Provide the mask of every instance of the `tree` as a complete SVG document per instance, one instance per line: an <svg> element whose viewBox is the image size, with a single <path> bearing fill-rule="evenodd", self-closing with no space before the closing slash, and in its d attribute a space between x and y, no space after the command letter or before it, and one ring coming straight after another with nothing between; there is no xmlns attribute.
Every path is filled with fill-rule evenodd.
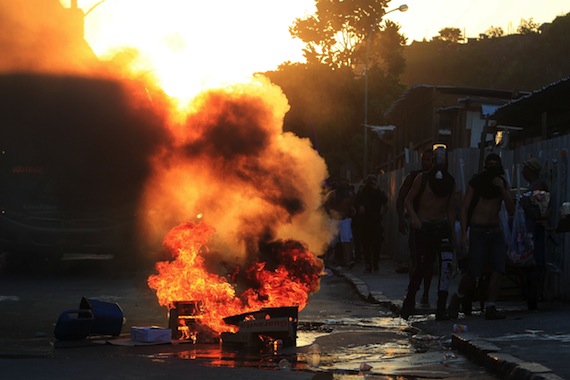
<svg viewBox="0 0 570 380"><path fill-rule="evenodd" d="M399 78L405 67L403 55L406 38L400 34L400 26L390 21L381 23L388 0L316 0L316 13L307 17L297 19L289 29L292 36L300 39L305 43L304 54L307 63L298 65L284 64L277 71L265 73L272 81L282 87L291 104L291 110L285 117L284 128L302 136L311 138L315 146L326 161L329 169L332 173L338 172L341 167L351 166L355 173L362 171L364 137L362 123L365 108L363 100L366 88L368 122L372 124L381 123L385 110L404 89ZM363 75L366 62L368 66L368 76Z"/></svg>
<svg viewBox="0 0 570 380"><path fill-rule="evenodd" d="M539 24L533 21L533 18L529 18L528 20L524 19L520 19L522 20L517 28L517 33L524 35L538 34L539 32Z"/></svg>
<svg viewBox="0 0 570 380"><path fill-rule="evenodd" d="M400 34L400 26L392 21L386 21L384 29L376 33L370 35L371 40L370 42L371 46L369 59L373 66L377 65L388 77L397 78L402 74L405 69L406 62L403 53L407 38Z"/></svg>
<svg viewBox="0 0 570 380"><path fill-rule="evenodd" d="M463 40L462 31L458 28L451 27L448 27L444 28L439 31L439 36L436 38L442 41L453 43L457 43Z"/></svg>
<svg viewBox="0 0 570 380"><path fill-rule="evenodd" d="M500 27L490 26L485 33L489 38L498 38L503 36L504 34L504 30Z"/></svg>
<svg viewBox="0 0 570 380"><path fill-rule="evenodd" d="M297 18L289 29L290 33L293 37L298 38L306 44L303 52L308 63L322 63L333 68L348 67L353 68L357 60L356 51L368 35L372 27L376 26L386 12L384 10L390 0L316 0L316 13L305 18Z"/></svg>
<svg viewBox="0 0 570 380"><path fill-rule="evenodd" d="M363 111L362 96L362 83L355 79L352 70L348 68L335 69L323 64L286 63L279 66L278 70L264 73L272 82L282 88L291 106L291 110L286 115L284 121L284 130L311 140L315 148L325 160L330 173L339 175L341 166L351 162L355 173L361 172L363 138L362 133L362 117Z"/></svg>

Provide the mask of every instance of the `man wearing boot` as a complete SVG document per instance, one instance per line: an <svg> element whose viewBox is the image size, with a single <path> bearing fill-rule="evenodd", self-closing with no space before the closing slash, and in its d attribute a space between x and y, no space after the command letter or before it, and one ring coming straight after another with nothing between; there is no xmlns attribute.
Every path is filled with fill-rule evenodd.
<svg viewBox="0 0 570 380"><path fill-rule="evenodd" d="M425 271L430 270L437 256L440 264L436 316L436 320L449 320L446 307L453 256L452 248L453 225L455 217L455 210L451 202L455 189L455 181L448 171L447 156L447 150L444 144L434 144L433 166L429 171L418 174L405 200L405 207L409 214L411 227L414 231L415 244L416 264L410 279L405 299L400 314L403 319L408 319L414 310L416 294L425 275Z"/></svg>
<svg viewBox="0 0 570 380"><path fill-rule="evenodd" d="M485 307L485 318L490 320L505 319L505 314L497 310L495 302L498 296L501 276L505 271L507 247L501 225L499 215L503 201L509 214L513 216L515 205L509 191L510 186L503 176L504 172L500 156L492 152L486 157L483 171L472 178L469 182L461 207L461 243L463 247L468 247L468 266L467 271L462 277L456 294L452 296L449 307L449 313L452 319L457 318L460 305L465 305L465 299L472 291L477 280L481 277L486 266L491 267L491 274L488 287L488 301Z"/></svg>

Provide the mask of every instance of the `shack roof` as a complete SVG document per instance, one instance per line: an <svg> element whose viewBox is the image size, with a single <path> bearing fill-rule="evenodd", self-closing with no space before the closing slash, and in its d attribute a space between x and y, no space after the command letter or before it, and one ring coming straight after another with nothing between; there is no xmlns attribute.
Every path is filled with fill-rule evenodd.
<svg viewBox="0 0 570 380"><path fill-rule="evenodd" d="M513 99L529 93L510 90L466 87L446 86L438 86L421 84L417 84L405 90L398 99L393 102L383 116L388 120L391 120L401 113L408 109L413 108L430 93L435 93L445 95L457 95L458 99L466 97L491 98L496 99Z"/></svg>
<svg viewBox="0 0 570 380"><path fill-rule="evenodd" d="M501 125L522 126L537 126L541 125L543 118L543 114L546 113L549 126L565 125L567 129L570 128L570 103L568 100L570 97L570 77L566 77L545 86L519 98L512 100L499 108L492 114L491 118Z"/></svg>

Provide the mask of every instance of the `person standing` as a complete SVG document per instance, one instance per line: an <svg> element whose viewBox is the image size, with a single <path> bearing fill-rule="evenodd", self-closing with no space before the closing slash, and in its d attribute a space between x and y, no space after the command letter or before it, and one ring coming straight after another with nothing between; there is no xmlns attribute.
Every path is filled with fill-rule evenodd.
<svg viewBox="0 0 570 380"><path fill-rule="evenodd" d="M453 258L452 245L452 227L455 217L454 209L451 202L455 189L455 180L448 171L447 150L444 144L435 144L433 155L433 165L430 170L417 175L405 200L405 207L410 216L410 224L413 231L415 244L416 264L410 279L406 295L399 315L404 319L408 319L415 307L415 297L422 281L426 275L426 271L433 266L437 255L440 265L436 320L448 320L446 305Z"/></svg>
<svg viewBox="0 0 570 380"><path fill-rule="evenodd" d="M379 262L381 246L383 241L383 217L387 210L387 203L388 199L385 192L376 185L376 175L369 175L364 182L362 187L357 194L355 204L359 219L362 243L362 251L365 262L365 272L371 272L379 270Z"/></svg>
<svg viewBox="0 0 570 380"><path fill-rule="evenodd" d="M409 228L409 216L405 211L405 199L411 188L414 180L419 173L429 171L433 164L433 149L426 149L421 157L421 169L410 172L405 178L399 190L396 202L396 207L399 224L399 232L402 234L408 234L409 260L409 270L410 278L416 266L416 259L413 230ZM433 267L425 269L425 276L423 280L423 292L420 303L421 307L429 308L429 292L433 275Z"/></svg>
<svg viewBox="0 0 570 380"><path fill-rule="evenodd" d="M527 228L533 235L535 266L531 267L525 268L525 281L523 289L527 298L527 305L529 310L534 310L538 309L538 302L542 294L542 290L544 270L546 263L546 224L550 215L549 207L545 207L546 212L541 213L537 204L532 201L531 197L536 197L535 192L549 192L548 186L544 181L540 179L540 174L542 166L537 158L531 158L523 162L522 177L529 183L528 188L528 196L523 196L521 203L522 207L525 212L525 221Z"/></svg>
<svg viewBox="0 0 570 380"><path fill-rule="evenodd" d="M504 171L501 158L495 152L486 156L483 171L477 174L469 181L461 208L461 245L468 250L468 266L467 271L462 277L457 291L451 298L448 310L451 318L457 318L459 305L464 303L464 299L472 290L486 268L490 268L491 272L488 287L488 300L485 307L485 318L490 320L505 319L505 314L497 310L496 302L500 288L500 280L505 271L506 261L507 244L501 226L499 213L503 202L509 215L513 215L515 206L509 191L510 186L504 177Z"/></svg>
<svg viewBox="0 0 570 380"><path fill-rule="evenodd" d="M330 222L337 231L325 261L327 265L335 264L338 266L346 266L350 268L354 265L354 259L352 229L352 216L354 213L354 195L347 181L341 181L334 184L334 188L327 193L324 200L324 207L329 217Z"/></svg>

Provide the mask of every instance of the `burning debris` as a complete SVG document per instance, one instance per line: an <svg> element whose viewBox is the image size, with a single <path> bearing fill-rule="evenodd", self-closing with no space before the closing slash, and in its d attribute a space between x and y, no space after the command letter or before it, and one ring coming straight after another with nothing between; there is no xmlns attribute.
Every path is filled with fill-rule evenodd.
<svg viewBox="0 0 570 380"><path fill-rule="evenodd" d="M252 259L243 271L238 267L219 266L224 273L210 273L205 265L209 253L206 244L214 233L214 229L204 224L188 223L175 228L166 236L164 244L173 257L172 261L159 262L156 267L159 273L148 277L149 286L155 290L160 304L168 307L170 311L169 326L173 332L173 338L203 342L219 338L250 344L254 342L252 335L260 336L269 331L277 332L283 342L295 342L297 315L297 310L306 306L309 294L318 291L323 262L298 242L273 242L263 253L267 261L261 261L259 257ZM272 322L248 323L252 320L265 320L269 318ZM182 299L189 299L198 301L176 301ZM235 338L231 334L239 333Z"/></svg>
<svg viewBox="0 0 570 380"><path fill-rule="evenodd" d="M169 328L172 332L172 339L190 341L196 343L198 339L203 342L204 341L211 338L212 332L208 327L199 322L203 312L203 304L199 301L175 301L172 308L169 311Z"/></svg>
<svg viewBox="0 0 570 380"><path fill-rule="evenodd" d="M228 323L226 318L256 312L270 308L294 307L303 310L310 294L318 291L324 263L308 247L321 251L330 237L325 216L320 209L320 188L326 172L322 161L305 141L282 131L282 120L288 106L282 92L262 78L252 84L205 92L192 103L193 110L180 123L169 125L173 137L171 146L153 159L154 175L148 182L144 209L152 210L145 222L149 236L164 237L162 244L166 259L156 264L157 273L148 278L149 286L156 291L159 303L171 310L171 327L176 336L200 340L200 336L218 337L250 330L250 324ZM199 307L191 307L196 313L180 319L180 301L198 302ZM187 215L201 215L200 220L188 221ZM246 332L247 339L238 334L236 339L252 340Z"/></svg>
<svg viewBox="0 0 570 380"><path fill-rule="evenodd" d="M137 166L137 182L128 180L133 174L129 169L114 176L136 186L137 215L139 229L150 248L162 243L166 256L156 264L156 273L147 278L149 286L156 291L158 302L170 310L176 323L175 336L198 340L200 334L215 336L253 330L258 325L245 320L238 323L228 323L227 317L255 313L284 307L300 310L306 305L310 294L318 291L323 264L317 256L326 246L331 236L321 204L321 186L328 173L324 161L312 147L310 141L283 131L283 119L289 107L283 92L262 76L254 77L249 82L201 92L186 104L160 91L161 73L174 73L171 69L161 71L134 61L149 52L124 48L110 62L92 61L90 54L78 54L84 41L81 34L75 35L73 48L60 43L67 32L63 29L61 34L50 36L66 54L45 54L50 57L64 57L65 65L54 58L48 67L34 66L43 56L33 55L38 50L20 40L2 40L0 45L11 48L3 57L0 70L9 71L19 66L25 72L44 72L109 79L127 94L125 117L110 122L112 133L109 143L119 155L119 160L110 160L107 151L95 158L85 157L85 151L99 153L100 144L87 145L70 163L89 161L84 167L95 164L96 173L108 173L125 154L129 161L122 167ZM80 110L54 103L53 110L65 109L66 118L41 125L40 131L48 135L69 136L53 132L60 125L72 126L74 134L90 141L90 133L101 132L97 119L86 120ZM23 26L20 35L43 42L37 32L46 20L36 14L33 20ZM92 171L84 170L85 184L97 183L80 193L82 199L100 190L101 185ZM15 22L23 19L11 2L0 1L3 7ZM93 105L104 109L99 114L114 118L116 114L104 108L114 100L105 97ZM185 83L182 76L196 74L191 66L178 72L177 83ZM112 134L132 136L127 143L120 143ZM292 340L296 329L288 323L286 339ZM54 1L50 2L49 9L62 14ZM82 16L74 3L70 16ZM78 57L77 70L71 69L75 61L68 56ZM196 94L197 88L188 88L189 93ZM70 100L82 98L69 93ZM58 152L63 157L69 157L66 151ZM288 321L296 324L296 317Z"/></svg>
<svg viewBox="0 0 570 380"><path fill-rule="evenodd" d="M298 319L298 307L294 307L264 308L258 311L225 318L224 321L229 324L236 325L240 328L237 333L223 333L222 338L223 342L251 346L268 346L277 351L281 347L296 346L296 338Z"/></svg>
<svg viewBox="0 0 570 380"><path fill-rule="evenodd" d="M276 350L282 347L295 346L298 320L298 306L268 308L226 317L222 320L229 326L237 327L236 332L223 332L219 334L208 326L202 320L205 312L201 301L176 301L173 308L169 310L169 331L172 331L172 339L194 343L216 342L220 340L225 344L266 347Z"/></svg>

